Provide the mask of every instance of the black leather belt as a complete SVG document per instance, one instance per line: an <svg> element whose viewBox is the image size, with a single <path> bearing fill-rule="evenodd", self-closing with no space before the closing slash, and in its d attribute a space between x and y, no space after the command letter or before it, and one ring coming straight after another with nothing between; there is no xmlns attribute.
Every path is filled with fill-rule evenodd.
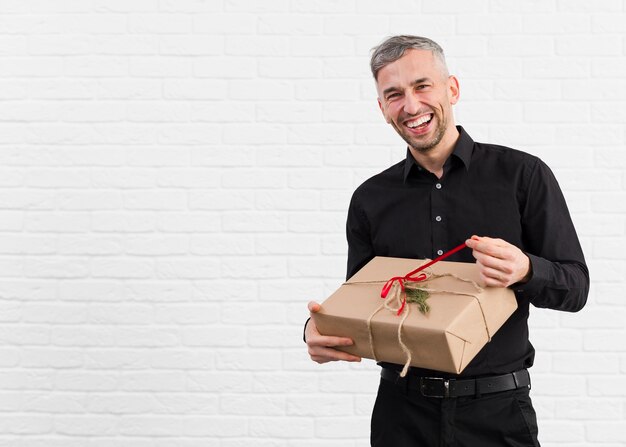
<svg viewBox="0 0 626 447"><path fill-rule="evenodd" d="M526 387L530 388L530 377L527 369L523 369L515 372L501 375L477 378L459 379L454 379L431 377L423 377L408 375L402 379L398 371L388 368L382 368L381 377L398 385L406 387L409 389L418 391L424 396L438 398L449 398L469 396L474 396L478 397L483 394L493 393L512 390Z"/></svg>

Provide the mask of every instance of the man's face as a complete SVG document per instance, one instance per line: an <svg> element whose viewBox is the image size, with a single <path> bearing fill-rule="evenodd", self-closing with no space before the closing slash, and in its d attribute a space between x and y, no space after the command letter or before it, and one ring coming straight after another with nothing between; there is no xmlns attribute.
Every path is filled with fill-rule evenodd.
<svg viewBox="0 0 626 447"><path fill-rule="evenodd" d="M448 76L442 65L430 51L418 50L407 50L403 57L381 69L378 73L377 82L378 102L385 119L412 148L421 153L427 153L439 144L448 132L454 132L454 122L451 106L457 102L459 95L458 82L454 76Z"/></svg>

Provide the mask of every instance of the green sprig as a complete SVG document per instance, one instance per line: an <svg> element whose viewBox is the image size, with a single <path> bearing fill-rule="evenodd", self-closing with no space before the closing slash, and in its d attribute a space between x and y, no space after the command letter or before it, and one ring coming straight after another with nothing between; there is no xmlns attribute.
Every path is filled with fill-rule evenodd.
<svg viewBox="0 0 626 447"><path fill-rule="evenodd" d="M426 301L429 297L429 293L425 290L418 288L408 288L408 286L405 290L406 294L406 301L409 303L417 303L419 310L423 314L429 313L430 307Z"/></svg>

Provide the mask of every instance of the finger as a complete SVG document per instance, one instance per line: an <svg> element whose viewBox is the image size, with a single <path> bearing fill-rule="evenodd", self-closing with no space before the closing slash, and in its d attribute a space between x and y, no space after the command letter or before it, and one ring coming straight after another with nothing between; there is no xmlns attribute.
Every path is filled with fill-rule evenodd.
<svg viewBox="0 0 626 447"><path fill-rule="evenodd" d="M479 266L481 273L487 277L495 279L499 279L507 273L501 269L482 262L476 262ZM489 262L490 260L488 257L487 259ZM497 261L496 264L500 264Z"/></svg>
<svg viewBox="0 0 626 447"><path fill-rule="evenodd" d="M506 272L510 270L507 263L508 260L503 259L491 256L487 254L479 252L472 252L478 264L486 268L490 268L494 270L498 270L504 272Z"/></svg>
<svg viewBox="0 0 626 447"><path fill-rule="evenodd" d="M507 273L500 270L489 267L477 261L477 265L479 269L480 278L483 284L483 285L493 287L506 287L510 281L510 274Z"/></svg>
<svg viewBox="0 0 626 447"><path fill-rule="evenodd" d="M307 339L307 344L310 346L319 346L323 347L330 348L338 346L351 346L354 344L352 339L346 337L330 336L324 336L320 335L318 336L310 337L310 339Z"/></svg>
<svg viewBox="0 0 626 447"><path fill-rule="evenodd" d="M508 259L510 256L509 250L510 244L503 240L486 237L471 236L473 237L465 242L467 246L476 252L483 253L496 258L503 259Z"/></svg>
<svg viewBox="0 0 626 447"><path fill-rule="evenodd" d="M314 301L310 301L308 304L308 310L312 313L316 313L320 311L321 309L321 305L318 303Z"/></svg>
<svg viewBox="0 0 626 447"><path fill-rule="evenodd" d="M483 287L495 288L503 288L507 287L507 284L490 278L489 278L484 281Z"/></svg>
<svg viewBox="0 0 626 447"><path fill-rule="evenodd" d="M473 249L477 251L498 259L507 259L507 254L506 247L502 246L503 245L496 244L490 241L486 242L485 240L480 242L479 241Z"/></svg>
<svg viewBox="0 0 626 447"><path fill-rule="evenodd" d="M322 363L342 361L347 362L360 362L362 358L355 355L349 354L347 352L335 351L333 352L330 350L314 354L310 354L312 360L316 361L318 363Z"/></svg>
<svg viewBox="0 0 626 447"><path fill-rule="evenodd" d="M474 240L478 242L482 242L491 244L499 246L505 246L510 245L508 242L500 238L494 238L486 236L479 236L473 235L470 239L470 240Z"/></svg>
<svg viewBox="0 0 626 447"><path fill-rule="evenodd" d="M465 241L465 243L468 247L473 248L477 243L481 241L482 237L475 235L473 235Z"/></svg>
<svg viewBox="0 0 626 447"><path fill-rule="evenodd" d="M483 275L481 275L481 285L487 287L505 287L508 285L497 278L492 277Z"/></svg>
<svg viewBox="0 0 626 447"><path fill-rule="evenodd" d="M486 269L483 273L485 277L489 278L497 282L502 282L506 280L505 275L505 274L497 270L491 269Z"/></svg>
<svg viewBox="0 0 626 447"><path fill-rule="evenodd" d="M315 361L319 363L325 363L331 361L337 361L360 362L362 358L345 352L340 351L330 348L323 348L319 347L317 348L309 350L310 357Z"/></svg>

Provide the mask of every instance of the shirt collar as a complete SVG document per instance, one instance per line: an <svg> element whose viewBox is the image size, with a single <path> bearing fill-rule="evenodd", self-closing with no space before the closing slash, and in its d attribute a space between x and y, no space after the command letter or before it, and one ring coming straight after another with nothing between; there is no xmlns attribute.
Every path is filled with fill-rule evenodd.
<svg viewBox="0 0 626 447"><path fill-rule="evenodd" d="M467 133L462 126L455 126L459 132L459 137L456 143L450 158L446 162L446 164L450 162L452 157L453 157L461 161L467 170L469 170L474 143L473 139ZM407 152L404 170L404 181L406 181L412 169L422 169L416 161L407 147Z"/></svg>

